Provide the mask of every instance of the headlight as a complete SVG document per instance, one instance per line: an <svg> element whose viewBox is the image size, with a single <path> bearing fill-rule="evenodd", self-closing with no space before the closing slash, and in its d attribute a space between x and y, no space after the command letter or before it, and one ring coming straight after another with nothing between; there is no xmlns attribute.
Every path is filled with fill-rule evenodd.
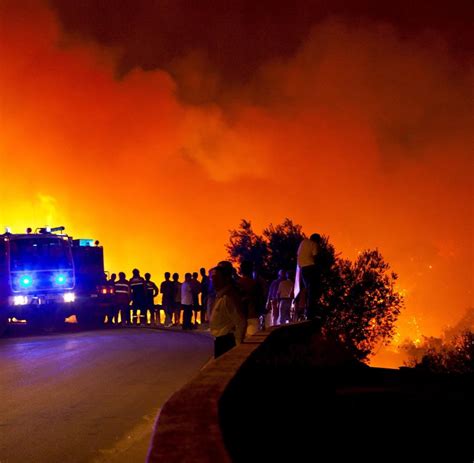
<svg viewBox="0 0 474 463"><path fill-rule="evenodd" d="M28 304L28 297L23 295L18 295L13 297L13 304L16 305L24 305Z"/></svg>
<svg viewBox="0 0 474 463"><path fill-rule="evenodd" d="M75 301L75 294L73 293L65 293L63 296L63 298L64 302L69 303L71 303Z"/></svg>

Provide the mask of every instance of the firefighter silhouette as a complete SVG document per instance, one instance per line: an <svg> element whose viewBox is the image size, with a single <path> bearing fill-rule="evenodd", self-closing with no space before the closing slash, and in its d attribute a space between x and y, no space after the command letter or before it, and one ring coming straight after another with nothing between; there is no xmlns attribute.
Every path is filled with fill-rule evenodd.
<svg viewBox="0 0 474 463"><path fill-rule="evenodd" d="M119 312L121 313L121 324L130 324L130 288L129 283L124 272L119 272L119 280L114 283L116 305L117 317Z"/></svg>
<svg viewBox="0 0 474 463"><path fill-rule="evenodd" d="M154 299L159 293L158 287L151 279L151 274L146 272L145 277L145 305L144 312L145 318L144 322L146 323L147 313L148 309L150 312L150 324L155 324L155 308ZM160 322L160 315L158 310L156 323L159 324Z"/></svg>
<svg viewBox="0 0 474 463"><path fill-rule="evenodd" d="M140 271L137 269L133 269L132 274L133 275L129 282L130 286L132 305L132 309L133 315L136 319L137 324L140 324L140 313L144 315L144 323L146 323L146 310L145 312L146 302L145 281L143 277L140 276Z"/></svg>

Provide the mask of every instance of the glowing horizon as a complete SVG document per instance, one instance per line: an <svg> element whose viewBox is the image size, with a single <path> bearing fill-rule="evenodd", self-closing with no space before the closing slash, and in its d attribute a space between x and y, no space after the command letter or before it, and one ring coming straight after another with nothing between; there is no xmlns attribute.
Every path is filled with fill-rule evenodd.
<svg viewBox="0 0 474 463"><path fill-rule="evenodd" d="M0 70L1 123L0 156L2 167L0 223L16 231L48 225L66 225L66 232L77 238L98 239L104 247L107 270L130 272L134 266L149 272L160 282L164 271L194 271L224 259L229 228L237 228L242 217L251 220L257 232L288 217L302 225L306 233L316 231L329 235L337 250L352 260L361 249L378 248L400 278L400 289L406 293L407 309L400 322L400 337L439 334L445 325L454 324L473 303L473 113L470 101L474 81L473 62L458 62L444 45L421 37L406 39L388 26L373 21L363 28L334 19L319 22L291 58L268 60L256 69L251 81L229 87L213 103L189 103L179 97L180 77L210 79L211 69L201 70L192 59L183 61L177 74L164 69L148 71L136 68L117 79L116 70L121 51L65 34L55 13L44 2L32 0L21 5L11 1L0 2L1 31L0 52L8 64Z"/></svg>

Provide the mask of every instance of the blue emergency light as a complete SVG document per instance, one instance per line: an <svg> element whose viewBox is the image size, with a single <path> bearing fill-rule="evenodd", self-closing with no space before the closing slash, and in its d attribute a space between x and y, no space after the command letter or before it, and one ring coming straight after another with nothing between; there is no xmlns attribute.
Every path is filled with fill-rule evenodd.
<svg viewBox="0 0 474 463"><path fill-rule="evenodd" d="M89 246L93 246L94 243L92 239L80 239L79 242L79 246L87 247Z"/></svg>
<svg viewBox="0 0 474 463"><path fill-rule="evenodd" d="M32 278L28 276L22 276L20 279L20 285L26 288L31 286L32 282Z"/></svg>
<svg viewBox="0 0 474 463"><path fill-rule="evenodd" d="M57 275L56 274L55 280L56 284L61 285L65 283L67 279L65 275L61 274Z"/></svg>

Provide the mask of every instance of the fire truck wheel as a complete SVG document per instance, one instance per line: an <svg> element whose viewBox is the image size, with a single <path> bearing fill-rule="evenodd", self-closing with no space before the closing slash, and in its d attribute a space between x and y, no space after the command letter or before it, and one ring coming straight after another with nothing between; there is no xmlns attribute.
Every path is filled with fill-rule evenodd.
<svg viewBox="0 0 474 463"><path fill-rule="evenodd" d="M56 330L58 325L58 321L57 316L55 312L49 312L45 313L39 313L32 316L27 320L28 324L33 331L37 331L46 333L50 333Z"/></svg>
<svg viewBox="0 0 474 463"><path fill-rule="evenodd" d="M27 319L27 323L30 328L31 329L36 332L37 331L41 331L43 326L42 315L40 314L35 314L31 316Z"/></svg>
<svg viewBox="0 0 474 463"><path fill-rule="evenodd" d="M6 315L0 314L0 338L3 334L4 335L8 328L8 318Z"/></svg>
<svg viewBox="0 0 474 463"><path fill-rule="evenodd" d="M43 332L50 333L54 331L58 325L58 320L59 322L57 315L54 313L48 313L50 314L45 314L42 318L41 328Z"/></svg>
<svg viewBox="0 0 474 463"><path fill-rule="evenodd" d="M77 314L76 317L79 324L83 327L87 329L91 329L98 328L101 324L103 317L99 316L95 311L91 310L86 310L88 311L83 311Z"/></svg>

